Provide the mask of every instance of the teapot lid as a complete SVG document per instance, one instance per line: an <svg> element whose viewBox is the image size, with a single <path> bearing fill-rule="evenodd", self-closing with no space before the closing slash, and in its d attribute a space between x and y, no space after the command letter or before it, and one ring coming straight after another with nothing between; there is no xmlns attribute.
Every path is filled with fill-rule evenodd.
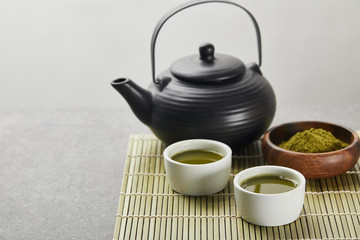
<svg viewBox="0 0 360 240"><path fill-rule="evenodd" d="M171 65L170 70L172 74L181 80L197 83L202 83L221 82L238 77L245 72L245 66L243 62L237 58L229 55L221 54L214 54L214 45L210 43L204 43L199 48L200 57L197 55L191 55L180 59L176 61Z"/></svg>

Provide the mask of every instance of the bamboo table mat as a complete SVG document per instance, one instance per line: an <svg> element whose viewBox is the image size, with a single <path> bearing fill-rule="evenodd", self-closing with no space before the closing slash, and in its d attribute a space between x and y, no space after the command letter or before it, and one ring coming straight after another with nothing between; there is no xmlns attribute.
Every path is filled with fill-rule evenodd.
<svg viewBox="0 0 360 240"><path fill-rule="evenodd" d="M359 162L349 171L342 175L331 178L316 180L307 180L304 206L300 216L296 221L287 225L276 227L261 227L248 223L237 215L233 190L233 180L235 175L242 170L254 166L265 164L261 154L261 145L259 140L241 149L233 155L232 170L229 182L223 191L209 196L197 197L184 196L173 191L170 186L165 175L162 153L165 146L152 135L138 135L130 135L124 170L113 239L360 239L360 166Z"/></svg>

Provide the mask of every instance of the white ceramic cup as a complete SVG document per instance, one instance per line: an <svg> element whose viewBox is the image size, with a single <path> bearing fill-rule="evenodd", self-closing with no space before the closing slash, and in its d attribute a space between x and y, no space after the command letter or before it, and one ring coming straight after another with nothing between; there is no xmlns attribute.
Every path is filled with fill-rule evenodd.
<svg viewBox="0 0 360 240"><path fill-rule="evenodd" d="M296 220L300 214L303 206L305 194L305 177L299 172L290 168L278 166L259 166L246 169L237 174L234 179L234 190L236 205L239 214L245 221L262 226L278 226L290 223ZM289 191L275 194L264 194L251 192L241 187L240 184L245 180L252 177L264 174L271 174L280 175L293 180L298 183L297 187Z"/></svg>
<svg viewBox="0 0 360 240"><path fill-rule="evenodd" d="M231 167L232 153L231 148L224 143L212 140L202 139L191 139L174 143L169 146L163 151L166 175L173 189L177 192L187 195L197 196L208 195L218 192L224 189L229 180ZM190 150L200 150L209 150L217 152L224 156L223 158L212 163L204 164L197 164L197 165L181 163L172 159L171 157L178 153Z"/></svg>

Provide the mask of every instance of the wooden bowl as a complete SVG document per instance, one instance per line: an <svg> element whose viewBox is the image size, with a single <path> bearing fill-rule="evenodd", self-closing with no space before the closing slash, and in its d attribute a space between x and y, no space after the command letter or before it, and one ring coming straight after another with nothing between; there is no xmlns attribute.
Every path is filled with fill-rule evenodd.
<svg viewBox="0 0 360 240"><path fill-rule="evenodd" d="M262 148L264 159L270 164L283 166L295 169L302 173L307 178L316 179L336 176L344 173L353 167L359 159L360 147L359 137L357 133L345 127L325 122L307 121L301 122L293 122L280 125L272 128L265 133L262 142ZM330 132L337 138L350 145L347 147L336 151L321 153L302 153L291 151L281 148L278 146L281 142L289 140L294 135L298 132L301 132L311 128L321 128Z"/></svg>

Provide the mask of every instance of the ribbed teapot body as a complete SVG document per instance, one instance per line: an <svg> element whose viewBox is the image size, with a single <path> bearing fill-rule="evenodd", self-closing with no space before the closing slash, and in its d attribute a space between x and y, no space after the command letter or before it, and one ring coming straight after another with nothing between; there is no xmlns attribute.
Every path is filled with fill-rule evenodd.
<svg viewBox="0 0 360 240"><path fill-rule="evenodd" d="M197 138L218 140L227 144L233 148L245 145L259 138L269 127L273 119L276 108L276 101L274 92L268 81L260 74L254 71L247 69L241 78L229 80L224 82L208 84L192 83L180 80L173 76L168 71L161 74L171 77L171 80L163 89L153 84L149 88L152 94L153 100L151 122L149 126L155 135L167 145L180 140Z"/></svg>

